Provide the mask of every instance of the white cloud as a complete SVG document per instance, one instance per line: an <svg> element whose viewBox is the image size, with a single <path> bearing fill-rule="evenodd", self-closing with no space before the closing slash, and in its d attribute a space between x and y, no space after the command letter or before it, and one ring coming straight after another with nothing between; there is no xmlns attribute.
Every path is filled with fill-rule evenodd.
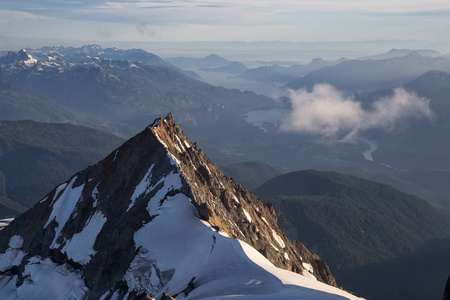
<svg viewBox="0 0 450 300"><path fill-rule="evenodd" d="M331 140L350 141L366 130L373 129L380 129L388 131L394 130L400 126L404 126L411 119L427 118L432 119L434 115L429 106L429 100L418 96L401 88L394 89L393 95L382 98L374 102L369 109L363 109L362 105L351 96L345 96L342 92L327 84L317 84L310 93L305 90L291 91L292 113L281 126L282 130L308 133L321 136Z"/></svg>

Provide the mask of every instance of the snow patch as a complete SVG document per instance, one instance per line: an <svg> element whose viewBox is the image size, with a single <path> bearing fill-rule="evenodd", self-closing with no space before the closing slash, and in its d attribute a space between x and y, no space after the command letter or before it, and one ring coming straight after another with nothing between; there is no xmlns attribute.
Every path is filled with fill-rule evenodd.
<svg viewBox="0 0 450 300"><path fill-rule="evenodd" d="M313 269L312 265L308 263L302 262L302 266L306 269L305 270L311 273L313 273Z"/></svg>
<svg viewBox="0 0 450 300"><path fill-rule="evenodd" d="M204 166L207 170L209 175L211 175L211 172L207 164L204 165Z"/></svg>
<svg viewBox="0 0 450 300"><path fill-rule="evenodd" d="M73 300L84 299L85 295L88 290L82 277L78 271L74 271L69 265L58 265L49 258L43 259L39 257L32 257L27 264L23 273L25 279L22 285L16 286L19 279L17 275L13 276L5 276L0 279L1 299L34 299L38 296L39 299L68 299Z"/></svg>
<svg viewBox="0 0 450 300"><path fill-rule="evenodd" d="M22 62L25 64L25 65L29 67L35 65L37 62L37 60L33 58L30 56L29 55L29 59Z"/></svg>
<svg viewBox="0 0 450 300"><path fill-rule="evenodd" d="M178 136L176 134L175 136L179 144L183 151L187 151L186 150L182 142ZM181 150L180 152L182 152Z"/></svg>
<svg viewBox="0 0 450 300"><path fill-rule="evenodd" d="M160 208L161 202L166 196L169 191L178 190L182 188L182 184L180 174L173 171L166 176L162 178L154 187L158 186L161 182L163 185L149 201L147 206L147 210L151 216L155 216Z"/></svg>
<svg viewBox="0 0 450 300"><path fill-rule="evenodd" d="M92 197L94 200L93 204L93 208L96 208L98 204L99 194L98 187L100 183L98 183L94 188L92 192Z"/></svg>
<svg viewBox="0 0 450 300"><path fill-rule="evenodd" d="M55 228L55 236L50 248L58 248L60 245L56 242L61 232L81 197L81 194L85 184L75 188L72 187L78 177L74 177L61 195L56 201L53 205L53 208L49 218L43 228L46 229L51 221L55 220L58 224Z"/></svg>
<svg viewBox="0 0 450 300"><path fill-rule="evenodd" d="M0 219L0 230L5 227L9 225L14 219L15 218L8 218L6 219Z"/></svg>
<svg viewBox="0 0 450 300"><path fill-rule="evenodd" d="M151 254L146 248L141 248L138 253L130 264L130 267L125 274L123 278L127 283L128 288L129 286L130 291L138 291L139 293L144 292L148 295L154 295L161 290L164 284L162 280L166 282L170 280L170 278L161 278L163 275L157 265L157 261L151 258Z"/></svg>
<svg viewBox="0 0 450 300"><path fill-rule="evenodd" d="M108 295L109 297L110 291L107 291L106 293L101 296L99 300L103 300L107 299Z"/></svg>
<svg viewBox="0 0 450 300"><path fill-rule="evenodd" d="M179 153L182 153L184 151L175 143L173 144L176 149Z"/></svg>
<svg viewBox="0 0 450 300"><path fill-rule="evenodd" d="M21 250L24 241L22 237L18 235L15 235L10 238L9 244L9 248L4 253L0 254L0 272L4 272L14 266L19 266L23 259L26 254L23 250Z"/></svg>
<svg viewBox="0 0 450 300"><path fill-rule="evenodd" d="M59 185L56 190L54 195L54 199L53 197L52 201L49 206L51 206L54 202L57 198L58 200L59 195L63 189L65 189L67 185L67 183L62 183L64 184Z"/></svg>
<svg viewBox="0 0 450 300"><path fill-rule="evenodd" d="M90 261L91 257L95 255L97 251L95 251L93 247L94 247L97 237L107 220L107 218L103 215L101 211L97 211L94 215L92 215L81 232L74 234L72 238L67 242L61 251L64 253L75 262L85 265Z"/></svg>
<svg viewBox="0 0 450 300"><path fill-rule="evenodd" d="M151 177L154 164L152 164L147 172L139 184L136 186L132 196L131 197L131 202L128 207L126 211L127 212L134 206L135 202L139 196L147 192L147 191L150 187Z"/></svg>
<svg viewBox="0 0 450 300"><path fill-rule="evenodd" d="M189 149L190 147L191 149L191 145L185 140L183 140L185 147Z"/></svg>
<svg viewBox="0 0 450 300"><path fill-rule="evenodd" d="M252 219L249 213L243 208L243 211L246 218L249 224L250 223L252 222Z"/></svg>
<svg viewBox="0 0 450 300"><path fill-rule="evenodd" d="M23 245L24 241L23 237L22 237L18 235L15 235L11 237L8 245L9 245L10 248L15 249L21 249Z"/></svg>
<svg viewBox="0 0 450 300"><path fill-rule="evenodd" d="M283 240L275 231L275 230L272 229L272 234L276 242L283 248L285 248L285 244Z"/></svg>
<svg viewBox="0 0 450 300"><path fill-rule="evenodd" d="M280 251L273 243L269 242L272 247L278 252Z"/></svg>
<svg viewBox="0 0 450 300"><path fill-rule="evenodd" d="M164 199L168 192L172 190L177 190L182 188L182 184L180 174L173 171L160 179L158 182L153 185L150 185L152 172L154 165L152 165L145 176L141 181L136 187L134 192L131 198L131 202L127 210L127 213L131 207L135 204L136 199L142 195L144 195L144 197L162 183L163 185L150 200L147 206L147 210L151 216L155 215L158 209L159 209L160 201Z"/></svg>

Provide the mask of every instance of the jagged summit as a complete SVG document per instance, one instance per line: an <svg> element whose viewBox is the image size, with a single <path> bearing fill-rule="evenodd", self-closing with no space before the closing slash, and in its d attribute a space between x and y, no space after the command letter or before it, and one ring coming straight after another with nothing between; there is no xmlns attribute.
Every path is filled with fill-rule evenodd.
<svg viewBox="0 0 450 300"><path fill-rule="evenodd" d="M293 245L278 228L276 224L277 219L274 209L269 205L265 205L255 196L249 193L244 186L236 184L233 179L224 176L219 168L209 160L203 152L189 141L180 128L176 125L172 113L165 118L155 121L151 126L159 139L179 165L184 178L187 182L190 189L189 193L200 213L201 217L232 237L245 241L262 253L275 265L298 273L302 273L303 268L300 257L301 255L292 249L298 248L306 250L301 244ZM324 270L323 279L316 268L316 277L329 284L335 285L335 281L328 270ZM265 230L268 224L270 228L274 228L272 232ZM218 199L222 205L218 205Z"/></svg>
<svg viewBox="0 0 450 300"><path fill-rule="evenodd" d="M333 299L342 296L350 298L353 296L318 281L336 285L325 263L306 249L301 243L288 240L276 224L276 216L271 206L262 204L256 197L222 173L195 144L191 143L170 114L165 118L160 118L98 163L76 174L53 190L31 209L15 219L11 224L0 232L0 299L30 298L38 295L43 299L133 299L146 295L159 299L166 292L177 299L216 299L238 295L246 299L299 299L312 294L319 299ZM272 264L302 274L300 275L276 268Z"/></svg>

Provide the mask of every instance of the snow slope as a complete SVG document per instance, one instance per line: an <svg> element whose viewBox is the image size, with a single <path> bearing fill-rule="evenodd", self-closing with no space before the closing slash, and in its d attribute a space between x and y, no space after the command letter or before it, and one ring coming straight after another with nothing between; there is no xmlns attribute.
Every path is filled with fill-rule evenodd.
<svg viewBox="0 0 450 300"><path fill-rule="evenodd" d="M227 237L216 231L205 221L198 219L196 209L192 204L189 198L180 193L165 200L158 210L158 216L135 233L135 247L143 249L151 255L155 270L166 271L175 270L172 278L166 285L166 292L172 295L176 295L176 299L329 299L360 299L351 294L301 275L274 267L266 258L249 245L244 242ZM181 292L186 286L186 279L193 279L194 288L187 296ZM150 292L155 285L145 285L139 287ZM140 285L136 279L135 286ZM161 291L156 297L161 296Z"/></svg>

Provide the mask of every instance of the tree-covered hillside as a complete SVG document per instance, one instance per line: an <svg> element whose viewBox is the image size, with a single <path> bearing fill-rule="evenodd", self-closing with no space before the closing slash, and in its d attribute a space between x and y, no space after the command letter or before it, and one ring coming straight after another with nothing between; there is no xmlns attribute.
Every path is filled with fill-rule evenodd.
<svg viewBox="0 0 450 300"><path fill-rule="evenodd" d="M74 173L101 159L125 141L116 136L100 131L84 127L67 124L43 123L28 121L0 121L0 197L5 201L12 200L5 203L16 212L5 211L2 216L16 215L26 208L30 207L42 197L52 188L59 183L65 180Z"/></svg>

